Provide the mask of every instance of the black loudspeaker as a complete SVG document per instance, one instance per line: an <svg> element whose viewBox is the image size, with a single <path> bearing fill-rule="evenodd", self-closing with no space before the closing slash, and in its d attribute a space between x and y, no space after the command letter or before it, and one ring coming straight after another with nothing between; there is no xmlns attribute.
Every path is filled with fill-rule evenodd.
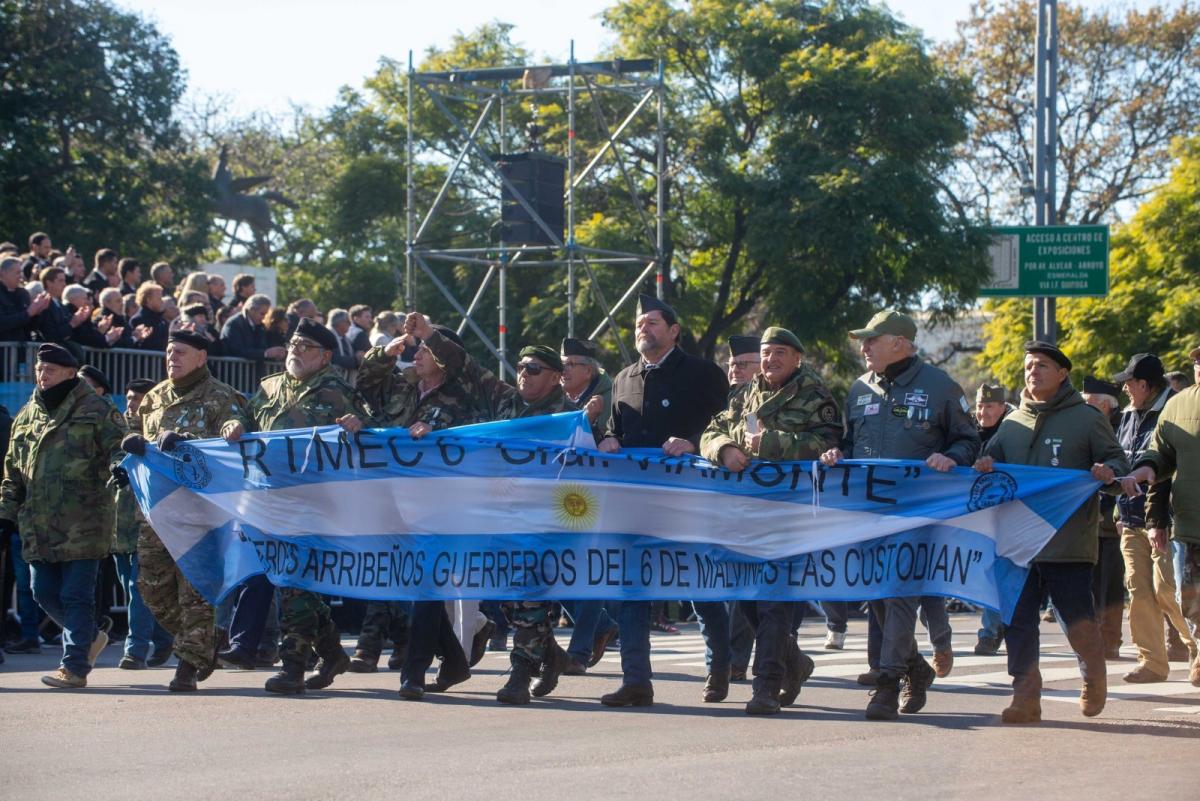
<svg viewBox="0 0 1200 801"><path fill-rule="evenodd" d="M564 231L564 201L566 164L564 160L539 152L500 154L494 158L500 171L561 241ZM543 229L533 219L506 184L502 183L501 204L502 239L508 245L551 245L555 244Z"/></svg>

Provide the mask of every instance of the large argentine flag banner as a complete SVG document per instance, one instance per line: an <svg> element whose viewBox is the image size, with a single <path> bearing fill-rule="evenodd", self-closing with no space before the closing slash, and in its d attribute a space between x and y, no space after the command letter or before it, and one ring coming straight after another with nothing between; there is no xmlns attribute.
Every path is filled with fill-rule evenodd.
<svg viewBox="0 0 1200 801"><path fill-rule="evenodd" d="M962 467L941 475L912 460L852 460L829 469L813 462L757 462L735 474L694 457L670 458L656 450L597 452L581 412L448 429L414 441L404 429L374 429L351 435L335 426L249 435L235 445L216 439L186 443L167 454L154 449L125 461L140 507L187 577L206 598L215 602L251 575L264 573L276 584L365 599L798 599L853 600L929 593L960 597L997 609L1008 619L1031 560L1060 525L1098 490L1087 472L1002 465L986 476Z"/></svg>

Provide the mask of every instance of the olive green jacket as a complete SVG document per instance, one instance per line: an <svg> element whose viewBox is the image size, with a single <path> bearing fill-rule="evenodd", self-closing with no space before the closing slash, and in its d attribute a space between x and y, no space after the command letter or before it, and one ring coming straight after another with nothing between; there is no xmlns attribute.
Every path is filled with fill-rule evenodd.
<svg viewBox="0 0 1200 801"><path fill-rule="evenodd" d="M776 461L787 461L816 458L825 451L838 445L842 435L842 420L836 402L817 373L806 365L802 365L778 390L771 389L761 374L736 389L731 396L728 409L717 414L701 436L700 450L702 457L719 465L721 449L730 446L737 447L752 457ZM747 416L753 414L761 435L757 453L748 447L752 436L747 430Z"/></svg>
<svg viewBox="0 0 1200 801"><path fill-rule="evenodd" d="M1165 527L1171 523L1166 513L1167 505L1162 502L1162 493L1169 493L1171 513L1173 517L1173 537L1182 542L1200 545L1200 384L1183 390L1169 400L1161 412L1148 448L1138 460L1139 464L1150 464L1155 470L1159 482L1152 486L1146 507L1148 527Z"/></svg>
<svg viewBox="0 0 1200 801"><path fill-rule="evenodd" d="M112 404L100 397L82 379L53 412L49 412L35 394L15 416L0 493L0 518L16 523L21 535L22 555L27 561L57 562L106 558L110 552L115 520L114 494L107 484L112 468L124 457L119 444L127 431L124 419Z"/></svg>
<svg viewBox="0 0 1200 801"><path fill-rule="evenodd" d="M1034 466L1086 470L1099 463L1109 466L1119 476L1127 474L1130 468L1126 455L1104 414L1087 403L1067 380L1052 400L1040 403L1024 392L1019 408L1005 417L983 453L998 462ZM1082 562L1094 564L1098 556L1099 497L1094 495L1063 524L1034 560L1039 562L1058 563ZM1111 493L1119 492L1120 484L1115 482L1104 490Z"/></svg>
<svg viewBox="0 0 1200 801"><path fill-rule="evenodd" d="M272 431L330 425L345 414L355 414L365 421L371 417L357 392L331 367L326 367L304 381L296 380L285 372L273 374L262 379L259 389L249 402L248 413L234 415L229 418L239 421L247 431Z"/></svg>

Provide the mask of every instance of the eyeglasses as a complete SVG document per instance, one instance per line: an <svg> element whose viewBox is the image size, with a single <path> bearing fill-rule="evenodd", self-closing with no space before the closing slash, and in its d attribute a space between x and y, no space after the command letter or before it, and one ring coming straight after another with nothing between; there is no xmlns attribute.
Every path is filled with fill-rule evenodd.
<svg viewBox="0 0 1200 801"><path fill-rule="evenodd" d="M584 362L576 362L564 361L563 366L564 370L570 368L580 367L584 367L589 366Z"/></svg>
<svg viewBox="0 0 1200 801"><path fill-rule="evenodd" d="M293 339L288 341L287 346L288 350L301 355L320 347L318 344L301 339Z"/></svg>
<svg viewBox="0 0 1200 801"><path fill-rule="evenodd" d="M548 369L537 363L527 361L518 363L517 368L518 372L523 371L532 376L537 376L545 370Z"/></svg>

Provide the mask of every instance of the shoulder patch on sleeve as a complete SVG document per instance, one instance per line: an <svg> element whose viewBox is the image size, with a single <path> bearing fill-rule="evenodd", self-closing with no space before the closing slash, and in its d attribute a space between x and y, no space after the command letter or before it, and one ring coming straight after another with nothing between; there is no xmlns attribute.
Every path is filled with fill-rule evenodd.
<svg viewBox="0 0 1200 801"><path fill-rule="evenodd" d="M819 412L819 415L822 421L826 423L833 423L837 422L838 414L834 404L827 403L822 406Z"/></svg>

